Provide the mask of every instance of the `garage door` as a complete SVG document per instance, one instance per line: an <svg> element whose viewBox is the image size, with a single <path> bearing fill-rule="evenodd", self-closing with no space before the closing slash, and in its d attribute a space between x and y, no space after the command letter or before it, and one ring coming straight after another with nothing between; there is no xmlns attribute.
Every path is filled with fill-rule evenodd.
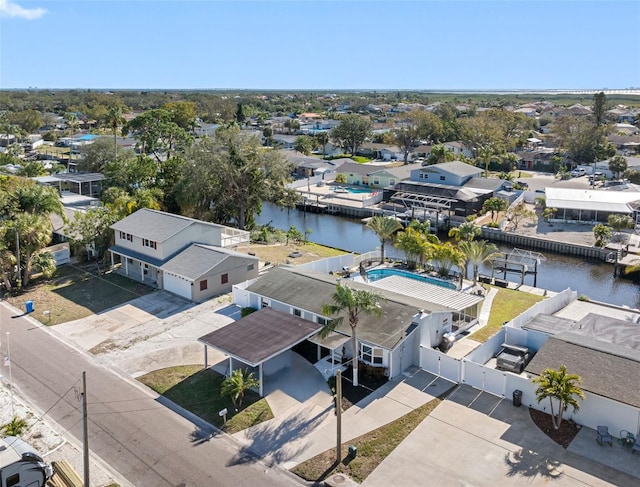
<svg viewBox="0 0 640 487"><path fill-rule="evenodd" d="M165 272L163 278L164 276L164 289L185 298L190 300L192 299L191 292L191 282L171 274Z"/></svg>

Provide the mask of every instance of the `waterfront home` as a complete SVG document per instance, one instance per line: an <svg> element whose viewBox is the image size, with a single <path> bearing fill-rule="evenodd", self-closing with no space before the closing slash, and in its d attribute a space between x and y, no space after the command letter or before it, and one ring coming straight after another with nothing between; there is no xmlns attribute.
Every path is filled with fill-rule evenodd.
<svg viewBox="0 0 640 487"><path fill-rule="evenodd" d="M552 186L545 189L547 207L558 209L551 221L572 222L577 222L593 224L600 222L606 223L610 214L630 215L636 223L640 221L640 216L638 209L640 202L640 192L635 185L629 185L628 190L603 189L587 189L565 188Z"/></svg>
<svg viewBox="0 0 640 487"><path fill-rule="evenodd" d="M401 181L408 179L410 175L411 166L405 165L391 167L386 165L360 164L349 160L336 169L336 174L342 174L347 184L354 185L361 185L378 188L384 188L395 184Z"/></svg>
<svg viewBox="0 0 640 487"><path fill-rule="evenodd" d="M431 165L418 167L411 170L411 181L434 183L443 185L462 186L468 181L475 177L479 177L483 174L483 169L460 161L452 161Z"/></svg>
<svg viewBox="0 0 640 487"><path fill-rule="evenodd" d="M231 249L250 244L249 232L150 209L141 209L111 226L115 234L115 245L109 248L111 256L111 268L131 279L165 290L196 302L230 291L233 285L258 276L259 258Z"/></svg>
<svg viewBox="0 0 640 487"><path fill-rule="evenodd" d="M406 277L401 274L387 276L370 283L336 279L336 275L290 266L278 266L259 278L234 286L234 303L242 307L251 307L257 310L270 309L273 316L288 324L294 318L304 332L300 336L295 332L296 343L308 338L318 347L318 361L328 353L337 364L355 356L362 362L373 367L383 368L386 376L395 378L408 368L420 364L420 350L424 347L433 347L441 344L445 334L460 334L477 322L483 296L459 291L450 283L435 284ZM351 330L347 319L329 337L321 338L315 334L331 318L322 314L323 304L331 302L338 281L358 290L377 291L386 298L381 302L382 317L361 313L357 329L357 349L353 351L350 340ZM258 311L220 330L219 334L202 341L208 346L213 347L232 357L235 367L249 366L263 368L270 375L288 364L282 355L294 345L284 339L281 346L270 349L268 354L253 354L267 359L256 361L244 360L242 351L227 349L229 335L236 327L249 338L260 335L264 320L255 319ZM245 329L244 320L250 321L249 329ZM246 347L255 349L255 343Z"/></svg>

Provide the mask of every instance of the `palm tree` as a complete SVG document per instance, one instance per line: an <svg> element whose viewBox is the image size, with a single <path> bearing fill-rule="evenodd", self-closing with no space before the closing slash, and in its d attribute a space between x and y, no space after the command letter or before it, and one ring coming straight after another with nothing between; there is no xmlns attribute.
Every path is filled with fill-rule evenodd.
<svg viewBox="0 0 640 487"><path fill-rule="evenodd" d="M322 146L323 155L323 159L325 158L326 152L326 146L329 142L329 135L328 133L323 131L316 134L316 140L318 144Z"/></svg>
<svg viewBox="0 0 640 487"><path fill-rule="evenodd" d="M402 228L402 224L397 220L395 218L376 215L365 225L376 234L380 240L381 255L380 260L380 264L384 263L384 257L385 241L392 237L393 234Z"/></svg>
<svg viewBox="0 0 640 487"><path fill-rule="evenodd" d="M332 297L333 303L325 303L322 307L322 313L326 316L332 316L346 311L349 324L351 328L351 345L353 353L353 385L358 387L358 366L359 352L356 332L361 312L367 315L373 315L380 318L383 312L381 304L385 299L382 295L376 292L365 290L358 290L342 284L338 283ZM344 320L344 315L328 320L320 332L320 336L324 338L331 332L333 332Z"/></svg>
<svg viewBox="0 0 640 487"><path fill-rule="evenodd" d="M493 223L495 220L495 215L500 213L508 208L508 203L504 200L498 197L491 197L485 201L482 208L485 212L490 211L491 213L491 219Z"/></svg>
<svg viewBox="0 0 640 487"><path fill-rule="evenodd" d="M259 381L254 377L252 372L248 372L248 369L236 369L222 382L221 389L221 396L230 396L237 412L241 408L245 392L251 389L259 387Z"/></svg>
<svg viewBox="0 0 640 487"><path fill-rule="evenodd" d="M117 158L117 138L118 128L126 122L126 120L123 116L122 108L117 105L110 107L105 117L105 121L108 126L112 129L114 138L114 146L115 158Z"/></svg>
<svg viewBox="0 0 640 487"><path fill-rule="evenodd" d="M430 255L437 265L437 270L438 274L444 277L448 276L451 270L454 265L460 268L464 265L465 257L463 253L449 242L444 242L446 243L431 245L432 249Z"/></svg>
<svg viewBox="0 0 640 487"><path fill-rule="evenodd" d="M473 267L473 284L475 285L477 281L479 265L501 255L495 244L482 240L477 241L464 241L459 243L458 248L461 250L465 257L465 274L466 272L467 263L472 263Z"/></svg>
<svg viewBox="0 0 640 487"><path fill-rule="evenodd" d="M418 262L423 263L429 259L434 245L439 243L439 239L435 235L423 233L410 225L405 231L398 232L394 245L406 254L408 267L413 269L417 266Z"/></svg>
<svg viewBox="0 0 640 487"><path fill-rule="evenodd" d="M472 222L465 221L457 227L453 227L449 230L448 237L454 237L456 241L472 241L477 236L481 235L481 228Z"/></svg>
<svg viewBox="0 0 640 487"><path fill-rule="evenodd" d="M22 283L23 287L28 284L31 272L32 262L32 255L45 247L50 243L52 232L52 225L48 217L40 214L22 213L15 217L14 224L19 237L20 250L24 255L24 269Z"/></svg>
<svg viewBox="0 0 640 487"><path fill-rule="evenodd" d="M482 145L478 150L478 158L484 162L485 166L485 178L488 178L489 174L489 165L492 159L496 154L494 148L490 145Z"/></svg>
<svg viewBox="0 0 640 487"><path fill-rule="evenodd" d="M555 430L559 430L562 420L563 414L571 405L574 412L579 411L580 405L577 398L585 399L585 394L579 386L582 381L579 375L573 374L567 374L566 365L561 365L558 371L548 368L538 377L532 379L532 383L537 384L536 395L536 399L538 403L547 398L550 400L550 407L552 423ZM558 404L558 409L557 416L554 412L554 399Z"/></svg>
<svg viewBox="0 0 640 487"><path fill-rule="evenodd" d="M50 186L39 185L30 181L26 184L16 187L15 192L15 196L19 209L25 212L49 216L49 215L54 214L61 216L63 219L66 218L63 205L56 189Z"/></svg>

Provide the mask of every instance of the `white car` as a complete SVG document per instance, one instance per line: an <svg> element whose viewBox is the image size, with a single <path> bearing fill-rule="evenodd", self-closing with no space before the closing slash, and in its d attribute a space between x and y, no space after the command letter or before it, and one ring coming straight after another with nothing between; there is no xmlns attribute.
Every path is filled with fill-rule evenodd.
<svg viewBox="0 0 640 487"><path fill-rule="evenodd" d="M577 169L575 169L570 172L572 173L570 173L572 177L577 177L584 176L586 173L585 169L581 168Z"/></svg>

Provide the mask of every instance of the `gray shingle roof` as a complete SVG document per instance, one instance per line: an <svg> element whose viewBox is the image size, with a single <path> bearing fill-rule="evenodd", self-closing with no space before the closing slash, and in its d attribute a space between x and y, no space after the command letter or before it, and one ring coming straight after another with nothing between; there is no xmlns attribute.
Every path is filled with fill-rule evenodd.
<svg viewBox="0 0 640 487"><path fill-rule="evenodd" d="M450 173L460 177L475 175L482 171L482 169L460 161L451 161L432 165L427 167L431 169L437 168L438 170Z"/></svg>
<svg viewBox="0 0 640 487"><path fill-rule="evenodd" d="M593 338L584 337L567 332L563 332L547 340L528 365L526 371L539 376L547 367L556 370L562 365L566 366L568 373L577 374L582 378L582 389L595 394L636 407L640 408L640 395L638 391L638 377L640 377L640 354L625 347L617 345L605 344Z"/></svg>
<svg viewBox="0 0 640 487"><path fill-rule="evenodd" d="M248 287L247 290L279 302L322 316L322 307L324 303L331 303L337 280L335 276L281 266L270 271ZM385 290L382 294L388 299L382 303L383 313L381 319L373 315L361 314L357 330L358 338L366 342L389 349L394 348L405 336L413 318L419 309L442 310L446 307L434 305L421 300ZM378 289L366 284L345 280L344 282L354 289L363 289L379 293ZM338 330L350 336L350 327L345 320Z"/></svg>
<svg viewBox="0 0 640 487"><path fill-rule="evenodd" d="M186 217L150 209L141 209L123 219L111 226L115 231L120 231L157 242L163 242L191 225L206 225L216 227L222 227L219 225L200 221Z"/></svg>
<svg viewBox="0 0 640 487"><path fill-rule="evenodd" d="M161 266L163 271L178 275L190 280L195 280L207 273L225 260L232 257L240 257L244 259L254 260L258 262L259 258L217 247L199 244L193 244Z"/></svg>
<svg viewBox="0 0 640 487"><path fill-rule="evenodd" d="M364 175L368 175L374 171L379 170L379 166L374 166L367 164L361 164L351 161L352 162L347 162L339 166L336 170L336 172L345 174L348 173Z"/></svg>
<svg viewBox="0 0 640 487"><path fill-rule="evenodd" d="M199 338L199 341L235 357L252 366L256 366L268 359L288 349L316 333L321 329L321 325L291 314L280 312L266 307L222 328L216 330Z"/></svg>

